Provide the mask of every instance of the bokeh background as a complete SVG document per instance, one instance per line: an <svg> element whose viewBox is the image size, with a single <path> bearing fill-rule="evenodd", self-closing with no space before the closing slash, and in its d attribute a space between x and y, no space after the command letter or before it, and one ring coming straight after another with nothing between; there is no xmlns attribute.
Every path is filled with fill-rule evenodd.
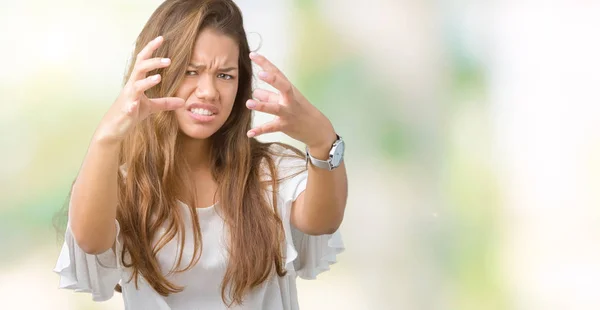
<svg viewBox="0 0 600 310"><path fill-rule="evenodd" d="M332 269L314 281L298 281L302 309L520 309L600 309L600 18L599 1L440 0L436 1L384 0L358 1L328 0L239 0L252 46L273 60L314 104L328 115L348 144L346 156L351 191L342 231L347 248ZM73 1L1 0L0 9L0 309L123 309L121 295L103 303L93 303L90 296L57 289L58 277L52 271L61 245L51 224L53 215L62 207L97 123L119 92L125 66L137 34L160 1L138 0ZM291 142L289 138L275 134L264 139ZM269 116L257 115L256 123L267 121Z"/></svg>

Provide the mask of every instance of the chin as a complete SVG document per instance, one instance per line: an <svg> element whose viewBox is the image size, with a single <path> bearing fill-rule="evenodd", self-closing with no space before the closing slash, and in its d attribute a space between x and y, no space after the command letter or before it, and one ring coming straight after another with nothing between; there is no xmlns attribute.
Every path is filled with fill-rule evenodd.
<svg viewBox="0 0 600 310"><path fill-rule="evenodd" d="M202 140L207 139L213 136L218 130L221 126L205 126L199 125L187 126L183 125L185 126L180 126L180 132L186 136L193 139Z"/></svg>

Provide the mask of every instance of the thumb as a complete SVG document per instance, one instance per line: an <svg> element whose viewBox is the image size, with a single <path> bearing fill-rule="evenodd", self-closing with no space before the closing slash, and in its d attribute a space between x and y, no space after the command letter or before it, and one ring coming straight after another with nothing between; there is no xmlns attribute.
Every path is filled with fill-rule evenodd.
<svg viewBox="0 0 600 310"><path fill-rule="evenodd" d="M183 107L185 105L185 101L181 98L175 97L166 97L162 98L156 98L148 99L151 111L152 112L166 111L173 110Z"/></svg>

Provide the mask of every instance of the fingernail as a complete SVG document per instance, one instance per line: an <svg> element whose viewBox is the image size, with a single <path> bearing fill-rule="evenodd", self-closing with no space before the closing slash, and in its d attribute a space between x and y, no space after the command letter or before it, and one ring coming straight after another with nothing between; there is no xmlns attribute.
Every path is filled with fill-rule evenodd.
<svg viewBox="0 0 600 310"><path fill-rule="evenodd" d="M157 74L152 76L151 75L151 80L155 81L159 79L160 75L161 74Z"/></svg>
<svg viewBox="0 0 600 310"><path fill-rule="evenodd" d="M163 37L161 36L159 36L155 38L154 41L156 42L160 41Z"/></svg>
<svg viewBox="0 0 600 310"><path fill-rule="evenodd" d="M170 63L171 60L168 58L163 58L159 61L162 61L160 62L166 64Z"/></svg>
<svg viewBox="0 0 600 310"><path fill-rule="evenodd" d="M248 137L251 138L255 136L255 132L251 131L250 130L247 134Z"/></svg>
<svg viewBox="0 0 600 310"><path fill-rule="evenodd" d="M258 74L258 76L262 78L266 78L268 77L268 73L264 71L260 71Z"/></svg>
<svg viewBox="0 0 600 310"><path fill-rule="evenodd" d="M256 107L256 102L253 100L248 100L246 105L247 105L248 108L252 109Z"/></svg>
<svg viewBox="0 0 600 310"><path fill-rule="evenodd" d="M258 56L258 53L254 52L251 52L250 55L251 60L252 59Z"/></svg>

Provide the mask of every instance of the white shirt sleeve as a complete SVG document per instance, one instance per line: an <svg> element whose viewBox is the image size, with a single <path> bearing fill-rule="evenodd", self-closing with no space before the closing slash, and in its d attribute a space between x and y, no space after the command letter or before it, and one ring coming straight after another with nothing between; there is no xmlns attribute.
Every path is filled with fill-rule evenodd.
<svg viewBox="0 0 600 310"><path fill-rule="evenodd" d="M344 245L339 230L332 234L314 236L305 234L294 227L290 221L291 210L292 204L306 188L308 173L305 160L301 158L284 156L278 160L278 167L279 179L284 178L279 184L278 205L284 228L286 237L286 269L304 279L315 279L317 275L324 271L329 270L329 266L336 262L336 256L344 250ZM293 155L292 151L284 151L285 154ZM293 176L290 178L285 178L287 176Z"/></svg>
<svg viewBox="0 0 600 310"><path fill-rule="evenodd" d="M59 288L75 290L77 292L82 292L91 293L94 301L104 301L110 299L114 294L114 289L121 277L121 268L120 259L121 245L118 238L120 229L119 224L115 219L116 231L116 241L115 248L117 252L116 254L112 248L101 254L95 255L85 253L77 244L71 232L70 223L68 223L65 235L65 240L55 267L53 271L60 276L59 284Z"/></svg>

